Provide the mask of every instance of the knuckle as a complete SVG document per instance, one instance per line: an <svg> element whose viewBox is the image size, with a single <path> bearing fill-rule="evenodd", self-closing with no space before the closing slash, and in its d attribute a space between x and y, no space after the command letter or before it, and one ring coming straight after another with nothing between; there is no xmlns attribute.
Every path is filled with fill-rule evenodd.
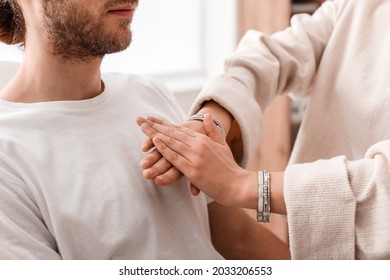
<svg viewBox="0 0 390 280"><path fill-rule="evenodd" d="M200 171L199 173L199 169L194 166L190 169L189 176L189 177L191 180L198 181L200 179L201 173Z"/></svg>
<svg viewBox="0 0 390 280"><path fill-rule="evenodd" d="M155 137L152 139L155 146L157 150L161 153L160 148L161 150L161 147L165 146L165 144L162 138L158 137Z"/></svg>
<svg viewBox="0 0 390 280"><path fill-rule="evenodd" d="M171 156L171 158L172 162L176 162L179 158L179 154L175 152L173 152Z"/></svg>
<svg viewBox="0 0 390 280"><path fill-rule="evenodd" d="M168 143L170 146L174 146L178 143L177 142L174 138L170 137L168 141Z"/></svg>
<svg viewBox="0 0 390 280"><path fill-rule="evenodd" d="M149 119L144 122L149 126L153 128L153 127L155 124L155 122L151 120L150 121Z"/></svg>
<svg viewBox="0 0 390 280"><path fill-rule="evenodd" d="M200 151L204 151L206 149L207 145L206 141L204 140L203 136L199 136L201 137L197 138L196 146L196 150L197 149Z"/></svg>
<svg viewBox="0 0 390 280"><path fill-rule="evenodd" d="M175 128L171 127L169 127L168 130L168 134L169 136L173 136L175 133Z"/></svg>
<svg viewBox="0 0 390 280"><path fill-rule="evenodd" d="M201 138L200 144L203 149L207 148L209 144L209 143L208 139L209 140L208 136L201 135L201 136L200 140Z"/></svg>
<svg viewBox="0 0 390 280"><path fill-rule="evenodd" d="M164 153L167 148L168 148L167 145L166 145L162 142L159 143L159 148L160 152Z"/></svg>
<svg viewBox="0 0 390 280"><path fill-rule="evenodd" d="M203 166L203 156L200 154L198 154L194 156L193 161L193 167L197 170L201 170Z"/></svg>
<svg viewBox="0 0 390 280"><path fill-rule="evenodd" d="M153 117L148 117L148 119L154 123L159 124L163 124L163 121L157 118Z"/></svg>

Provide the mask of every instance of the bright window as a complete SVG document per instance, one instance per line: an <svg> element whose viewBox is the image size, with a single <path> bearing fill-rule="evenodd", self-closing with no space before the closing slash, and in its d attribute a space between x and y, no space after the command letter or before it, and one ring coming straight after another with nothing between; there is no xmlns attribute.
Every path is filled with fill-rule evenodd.
<svg viewBox="0 0 390 280"><path fill-rule="evenodd" d="M155 0L140 0L139 8L136 12L132 27L133 37L133 41L129 49L123 52L107 56L103 64L103 69L110 71L131 72L156 75L170 73L179 73L195 71L201 68L201 25L197 19L202 17L202 1L196 0L171 0L167 1Z"/></svg>

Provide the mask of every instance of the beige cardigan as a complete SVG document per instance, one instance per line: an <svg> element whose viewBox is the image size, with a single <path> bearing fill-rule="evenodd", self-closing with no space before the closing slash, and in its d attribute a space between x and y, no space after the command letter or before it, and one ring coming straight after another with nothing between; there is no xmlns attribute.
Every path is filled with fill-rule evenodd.
<svg viewBox="0 0 390 280"><path fill-rule="evenodd" d="M242 40L236 52L226 62L226 73L210 82L201 93L191 111L197 111L203 101L213 99L229 110L240 124L244 143L244 165L254 150L261 132L262 112L276 95L289 94L294 98L307 98L309 103L285 176L285 198L288 212L289 234L292 257L298 259L390 259L390 139L390 104L390 0L336 0L326 2L313 16L301 15L293 17L290 28L270 36L254 31L249 31Z"/></svg>

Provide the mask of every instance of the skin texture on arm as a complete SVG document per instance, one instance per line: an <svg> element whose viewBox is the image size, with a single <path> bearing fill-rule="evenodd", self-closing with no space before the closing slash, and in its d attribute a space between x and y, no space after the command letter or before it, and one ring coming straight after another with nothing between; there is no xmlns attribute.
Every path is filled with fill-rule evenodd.
<svg viewBox="0 0 390 280"><path fill-rule="evenodd" d="M281 259L290 259L290 254L288 246L274 235L261 224L252 219L246 212L239 208L223 206L215 202L208 205L212 241L214 246L217 250L224 258L236 260L253 259L268 259L272 260Z"/></svg>

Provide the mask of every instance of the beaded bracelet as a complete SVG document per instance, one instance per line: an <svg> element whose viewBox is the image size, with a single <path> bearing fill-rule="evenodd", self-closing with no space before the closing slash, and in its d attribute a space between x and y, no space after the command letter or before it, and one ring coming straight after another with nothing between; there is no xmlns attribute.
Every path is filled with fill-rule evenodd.
<svg viewBox="0 0 390 280"><path fill-rule="evenodd" d="M269 223L270 221L270 195L271 191L270 186L270 172L265 170L263 171L258 171L258 199L257 216L257 220L258 222Z"/></svg>

